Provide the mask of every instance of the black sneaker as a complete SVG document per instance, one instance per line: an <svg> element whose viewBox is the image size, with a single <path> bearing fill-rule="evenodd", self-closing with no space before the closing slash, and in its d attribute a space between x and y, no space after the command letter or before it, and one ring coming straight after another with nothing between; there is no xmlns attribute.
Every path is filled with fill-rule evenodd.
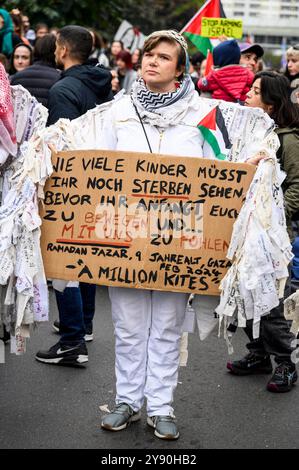
<svg viewBox="0 0 299 470"><path fill-rule="evenodd" d="M279 393L286 392L290 391L298 378L296 368L294 364L289 362L283 362L277 366L271 379L267 385L267 390L271 392Z"/></svg>
<svg viewBox="0 0 299 470"><path fill-rule="evenodd" d="M262 357L257 356L253 353L248 353L243 359L227 363L227 368L232 374L237 375L246 375L264 373L272 373L272 365L271 360L269 355Z"/></svg>
<svg viewBox="0 0 299 470"><path fill-rule="evenodd" d="M85 333L84 340L87 342L89 342L93 340L94 339L93 334L92 327L88 328L86 328L86 335ZM60 334L60 322L57 320L55 320L52 325L53 328L56 333Z"/></svg>
<svg viewBox="0 0 299 470"><path fill-rule="evenodd" d="M79 345L73 346L64 346L59 342L46 351L38 351L35 357L38 361L50 364L59 365L73 366L84 367L84 363L88 362L88 352L85 343Z"/></svg>

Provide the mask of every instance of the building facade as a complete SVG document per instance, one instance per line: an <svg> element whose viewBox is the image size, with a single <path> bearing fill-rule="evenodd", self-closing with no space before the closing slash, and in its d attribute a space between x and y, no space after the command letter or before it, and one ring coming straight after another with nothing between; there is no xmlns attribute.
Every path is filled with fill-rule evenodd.
<svg viewBox="0 0 299 470"><path fill-rule="evenodd" d="M278 52L288 46L299 42L299 0L222 0L222 4L226 15L229 18L242 19L244 36L250 36L253 41L259 43L267 49Z"/></svg>

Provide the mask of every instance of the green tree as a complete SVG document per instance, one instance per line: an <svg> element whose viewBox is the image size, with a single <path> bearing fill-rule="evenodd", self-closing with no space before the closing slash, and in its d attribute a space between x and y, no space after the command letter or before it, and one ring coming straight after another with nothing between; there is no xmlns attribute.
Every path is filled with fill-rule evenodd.
<svg viewBox="0 0 299 470"><path fill-rule="evenodd" d="M148 34L155 30L166 29L170 29L172 28L180 31L197 11L204 2L203 0L154 0L150 2L147 0L141 0L137 2L134 0L127 0L125 5L122 10L123 17L141 29L143 33Z"/></svg>
<svg viewBox="0 0 299 470"><path fill-rule="evenodd" d="M202 4L204 0L153 0L149 2L148 0L125 0L42 0L6 0L3 7L10 11L13 8L18 8L29 16L32 25L41 21L45 22L51 26L56 26L60 27L68 24L78 24L86 26L94 27L106 35L111 39L123 19L127 19L135 26L137 26L146 34L158 29L173 28L180 30L196 12Z"/></svg>
<svg viewBox="0 0 299 470"><path fill-rule="evenodd" d="M109 35L113 34L122 17L123 0L43 0L42 4L40 0L7 0L4 7L9 11L13 8L18 8L29 16L32 26L38 22L45 22L51 26L61 27L67 24L76 24L98 28L100 30L105 31Z"/></svg>

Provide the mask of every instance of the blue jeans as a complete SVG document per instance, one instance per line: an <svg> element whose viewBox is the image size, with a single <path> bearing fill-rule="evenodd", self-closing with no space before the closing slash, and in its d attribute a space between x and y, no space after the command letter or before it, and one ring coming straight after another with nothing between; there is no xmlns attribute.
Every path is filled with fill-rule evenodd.
<svg viewBox="0 0 299 470"><path fill-rule="evenodd" d="M67 345L76 345L84 342L84 336L86 332L92 330L92 322L95 310L95 301L96 285L84 283L80 283L79 287L68 287L62 292L55 290L56 297L59 314L60 330L61 338L60 343Z"/></svg>

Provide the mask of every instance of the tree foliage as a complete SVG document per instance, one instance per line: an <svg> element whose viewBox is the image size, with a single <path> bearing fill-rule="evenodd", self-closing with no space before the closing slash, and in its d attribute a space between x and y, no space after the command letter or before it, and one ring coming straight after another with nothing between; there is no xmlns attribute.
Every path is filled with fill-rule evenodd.
<svg viewBox="0 0 299 470"><path fill-rule="evenodd" d="M95 27L111 39L123 19L126 19L134 25L139 27L141 31L147 34L155 30L173 28L180 30L196 12L202 4L202 0L125 0L41 0L8 0L4 2L3 7L10 11L13 8L18 8L29 16L32 26L38 22L45 22L51 26L61 27L67 24L79 24L84 26Z"/></svg>
<svg viewBox="0 0 299 470"><path fill-rule="evenodd" d="M196 12L203 3L203 1L197 0L156 0L149 2L146 0L142 0L137 3L135 0L127 0L126 5L123 9L123 14L126 19L138 27L146 34L148 34L155 30L168 29L172 28L180 31Z"/></svg>

